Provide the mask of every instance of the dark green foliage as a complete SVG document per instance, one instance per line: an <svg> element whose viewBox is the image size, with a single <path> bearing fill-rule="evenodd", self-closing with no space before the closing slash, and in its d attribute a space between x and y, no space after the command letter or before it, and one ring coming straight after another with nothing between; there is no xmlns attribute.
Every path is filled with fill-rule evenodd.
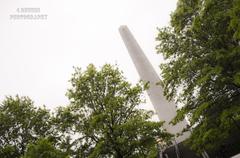
<svg viewBox="0 0 240 158"><path fill-rule="evenodd" d="M22 158L68 158L65 153L55 148L52 144L48 139L40 139L33 143L29 144L27 150Z"/></svg>
<svg viewBox="0 0 240 158"><path fill-rule="evenodd" d="M160 29L157 39L159 43L157 47L158 53L162 53L166 60L161 66L163 79L164 93L168 99L172 99L177 98L177 102L181 103L185 106L179 110L177 117L172 121L175 123L187 116L189 117L190 125L189 127L192 128L192 135L189 141L191 147L201 153L205 149L214 150L220 147L231 134L233 132L240 130L239 126L240 122L240 0L179 0L176 11L172 14L171 26L166 28Z"/></svg>
<svg viewBox="0 0 240 158"><path fill-rule="evenodd" d="M4 145L6 146L0 148L0 154L1 158L16 158L20 156L21 155L18 150L15 146L8 145Z"/></svg>
<svg viewBox="0 0 240 158"><path fill-rule="evenodd" d="M69 151L71 151L73 156L78 157L88 157L92 158L103 157L114 157L119 158L126 157L131 158L138 157L156 157L157 151L157 140L168 143L171 137L172 136L161 129L162 122L153 122L149 120L152 114L148 111L137 109L137 106L143 101L141 99L143 88L140 84L133 86L127 82L120 71L116 67L109 65L104 65L101 70L98 71L93 65L89 65L86 71L83 72L77 68L71 79L72 86L69 90L67 94L71 102L71 105L64 108L60 108L56 117L56 124L60 125L59 130L67 134L71 133L75 133L76 137L71 140L65 141L65 147L68 146Z"/></svg>
<svg viewBox="0 0 240 158"><path fill-rule="evenodd" d="M50 115L48 111L44 108L35 108L32 101L27 97L21 97L15 96L17 97L7 97L0 106L0 157L19 157L25 152L27 144L34 141L40 137L44 137L49 135L51 127L49 121Z"/></svg>

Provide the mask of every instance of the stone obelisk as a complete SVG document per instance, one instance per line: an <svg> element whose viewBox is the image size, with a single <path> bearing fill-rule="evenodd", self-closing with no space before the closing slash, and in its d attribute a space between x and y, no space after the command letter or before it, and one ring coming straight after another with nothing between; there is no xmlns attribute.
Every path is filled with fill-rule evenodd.
<svg viewBox="0 0 240 158"><path fill-rule="evenodd" d="M158 116L159 120L164 121L165 121L164 126L165 129L169 132L173 134L175 134L181 131L187 124L185 120L181 122L174 126L169 124L169 123L176 115L176 105L172 102L167 101L165 97L163 95L163 91L161 87L162 86L156 85L160 80L159 76L158 76L153 67L149 61L133 36L127 26L120 26L119 31L127 49L136 68L141 80L145 82L149 82L149 88L147 91L147 93L154 108ZM183 135L175 139L178 143L186 139L189 135L189 133L184 133Z"/></svg>

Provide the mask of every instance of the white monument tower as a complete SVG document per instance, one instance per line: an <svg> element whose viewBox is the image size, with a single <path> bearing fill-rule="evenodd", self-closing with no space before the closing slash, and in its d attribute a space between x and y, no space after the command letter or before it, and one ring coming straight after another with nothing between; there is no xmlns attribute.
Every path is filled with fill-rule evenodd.
<svg viewBox="0 0 240 158"><path fill-rule="evenodd" d="M170 125L169 123L176 115L176 105L172 102L168 102L164 96L163 95L163 91L161 87L156 85L156 83L160 81L160 79L153 67L145 55L135 39L131 33L127 26L122 26L118 29L124 42L127 48L133 62L137 70L141 80L145 81L150 83L150 86L147 92L150 99L158 116L158 117L161 121L165 121L164 128L170 133L175 134L181 132L181 130L188 124L185 120L181 122L174 126ZM189 135L189 133L184 133L183 135L177 138L176 139L177 143L181 142L186 139Z"/></svg>

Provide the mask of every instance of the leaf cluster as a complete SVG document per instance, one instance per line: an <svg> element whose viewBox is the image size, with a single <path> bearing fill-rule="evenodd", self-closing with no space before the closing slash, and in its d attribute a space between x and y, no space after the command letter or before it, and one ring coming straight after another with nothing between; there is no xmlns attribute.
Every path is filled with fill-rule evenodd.
<svg viewBox="0 0 240 158"><path fill-rule="evenodd" d="M192 130L192 135L189 141L192 148L201 153L204 149L214 150L220 147L230 135L234 131L238 128L240 122L239 118L240 104L240 41L239 37L240 13L239 15L240 4L240 0L179 0L177 7L171 18L171 26L165 28L159 29L157 51L163 55L166 61L160 67L162 71L164 89L164 93L169 100L176 98L178 103L184 105L178 112L178 116L171 122L176 123L188 116L190 123L190 127Z"/></svg>

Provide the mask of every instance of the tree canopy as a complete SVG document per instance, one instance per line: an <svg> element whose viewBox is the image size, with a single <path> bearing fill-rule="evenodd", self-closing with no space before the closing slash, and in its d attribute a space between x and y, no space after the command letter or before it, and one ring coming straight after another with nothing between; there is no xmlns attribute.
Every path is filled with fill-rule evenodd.
<svg viewBox="0 0 240 158"><path fill-rule="evenodd" d="M25 153L23 157L21 158L68 158L67 154L58 149L56 149L52 143L48 139L44 138L39 138L35 143L31 143L29 144Z"/></svg>
<svg viewBox="0 0 240 158"><path fill-rule="evenodd" d="M158 141L170 143L171 134L169 134L161 128L163 123L150 121L152 114L152 112L147 111L137 108L140 103L142 103L142 94L143 88L140 84L132 85L124 79L122 72L117 67L106 64L99 71L94 65L90 64L84 72L80 68L75 68L75 72L70 80L72 85L67 94L71 102L69 106L60 108L56 116L56 123L59 124L59 129L65 133L75 133L76 137L69 141L70 143L69 147L73 152L74 157L114 157L118 158L127 157L155 157L158 151L157 147ZM76 148L72 150L74 145Z"/></svg>
<svg viewBox="0 0 240 158"><path fill-rule="evenodd" d="M192 148L201 153L204 149L214 150L220 147L224 142L234 131L239 133L240 113L240 13L240 0L179 0L177 7L171 18L171 26L159 29L159 33L157 37L158 44L156 48L158 52L164 56L165 62L161 66L163 81L164 93L168 99L176 99L178 103L182 103L183 107L179 109L176 118L171 122L175 123L183 119L187 116L190 122L189 130L191 127L192 134L188 142Z"/></svg>
<svg viewBox="0 0 240 158"><path fill-rule="evenodd" d="M71 87L67 92L70 102L68 106L61 106L55 111L51 113L44 107L36 107L33 102L29 97L9 96L0 104L0 158L38 158L42 157L55 158L62 158L73 157L77 158L94 157L113 157L120 158L127 157L131 158L138 157L156 157L159 151L159 145L164 146L171 144L172 135L168 133L162 128L163 122L150 121L154 112L143 110L138 107L143 101L142 93L145 87L143 84L139 83L132 85L125 79L122 72L115 66L106 64L99 71L94 65L90 64L84 72L80 68L76 68L71 80Z"/></svg>
<svg viewBox="0 0 240 158"><path fill-rule="evenodd" d="M20 157L26 150L27 145L32 142L36 141L40 137L44 137L49 136L51 132L51 128L50 117L49 111L44 108L38 108L34 107L33 102L30 98L26 97L21 97L17 96L15 97L8 97L4 100L0 106L0 157L5 158Z"/></svg>

